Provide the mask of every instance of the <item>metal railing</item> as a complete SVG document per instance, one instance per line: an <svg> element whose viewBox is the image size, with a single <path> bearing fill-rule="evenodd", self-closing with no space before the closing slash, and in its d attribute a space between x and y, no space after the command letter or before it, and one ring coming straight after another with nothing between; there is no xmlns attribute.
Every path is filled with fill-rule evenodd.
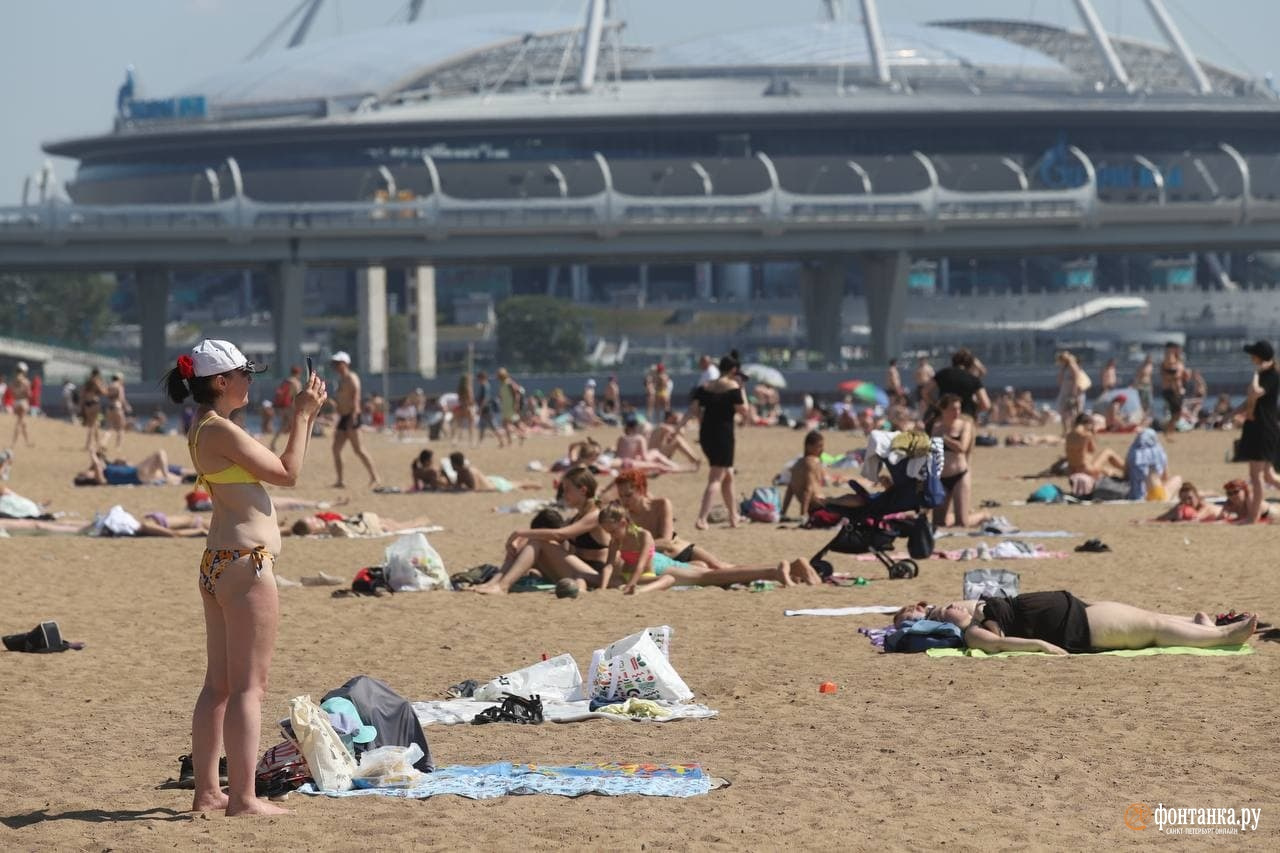
<svg viewBox="0 0 1280 853"><path fill-rule="evenodd" d="M437 240L455 236L522 234L582 234L603 237L676 229L781 234L791 231L877 229L1019 228L1051 225L1097 227L1110 224L1163 223L1219 224L1280 221L1280 204L1253 199L1248 192L1248 167L1237 157L1246 190L1237 197L1197 201L1105 202L1096 193L1093 167L1082 151L1071 149L1085 166L1091 182L1071 189L964 192L942 188L932 167L927 169L931 185L915 192L841 195L791 192L781 186L771 160L759 153L772 185L767 191L744 195L638 196L615 190L608 162L596 154L606 188L584 198L464 199L449 196L440 186L433 162L425 163L434 180L432 194L407 201L264 203L239 193L226 200L193 204L80 205L51 200L36 206L0 207L0 244L57 244L82 240L191 239L240 241L294 236L420 236ZM916 151L913 155L927 165L928 158Z"/></svg>

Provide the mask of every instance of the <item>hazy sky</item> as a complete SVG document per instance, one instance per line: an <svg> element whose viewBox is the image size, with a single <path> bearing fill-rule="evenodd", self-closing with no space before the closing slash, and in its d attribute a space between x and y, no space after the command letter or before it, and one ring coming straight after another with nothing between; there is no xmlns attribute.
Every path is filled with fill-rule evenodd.
<svg viewBox="0 0 1280 853"><path fill-rule="evenodd" d="M134 64L144 93L174 94L191 82L242 60L288 13L299 0L0 0L0 177L0 204L17 203L23 177L40 167L42 141L107 131L114 113L115 95L126 65ZM1255 76L1280 67L1273 44L1280 20L1280 0L1165 0L1195 53L1212 61ZM823 7L819 0L615 0L615 6L628 22L627 40L633 43L675 41L712 31L818 19ZM879 0L882 25L961 17L1023 18L1080 28L1071 0ZM313 38L385 24L408 4L403 0L329 0L313 31ZM585 0L425 0L424 17L513 10L571 13L585 7ZM1157 37L1141 0L1094 0L1101 19L1110 32L1149 38ZM55 161L61 180L70 176L75 163ZM856 12L858 0L846 0L846 6Z"/></svg>

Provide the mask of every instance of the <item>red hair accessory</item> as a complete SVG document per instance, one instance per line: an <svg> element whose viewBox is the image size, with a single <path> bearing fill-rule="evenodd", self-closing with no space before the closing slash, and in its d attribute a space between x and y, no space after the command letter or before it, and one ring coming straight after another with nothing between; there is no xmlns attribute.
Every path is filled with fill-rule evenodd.
<svg viewBox="0 0 1280 853"><path fill-rule="evenodd" d="M184 380L188 380L194 377L194 360L188 355L183 355L178 357L177 362L177 367L179 374Z"/></svg>

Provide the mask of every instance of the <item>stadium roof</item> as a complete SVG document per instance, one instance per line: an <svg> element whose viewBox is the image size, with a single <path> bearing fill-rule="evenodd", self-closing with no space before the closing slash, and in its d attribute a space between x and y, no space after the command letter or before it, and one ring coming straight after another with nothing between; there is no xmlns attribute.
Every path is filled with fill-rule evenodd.
<svg viewBox="0 0 1280 853"><path fill-rule="evenodd" d="M583 24L577 16L488 14L424 21L320 40L253 59L195 83L176 94L205 96L215 119L260 118L264 113L244 110L245 106L317 101L349 110L371 102L383 104L568 87L577 75ZM902 24L884 29L885 54L897 87L916 91L935 83L963 85L986 92L1029 91L1094 94L1107 86L1107 69L1089 35L1027 21L961 20L924 25ZM733 77L785 77L787 81L837 77L851 86L875 85L864 27L855 21L843 20L716 33L657 47L622 46L620 25L610 24L602 49L600 78L617 81L658 78L679 80ZM1176 54L1158 45L1113 36L1112 40L1138 88L1150 93L1188 93L1192 87ZM1241 95L1253 90L1250 81L1218 67L1203 65L1217 95Z"/></svg>

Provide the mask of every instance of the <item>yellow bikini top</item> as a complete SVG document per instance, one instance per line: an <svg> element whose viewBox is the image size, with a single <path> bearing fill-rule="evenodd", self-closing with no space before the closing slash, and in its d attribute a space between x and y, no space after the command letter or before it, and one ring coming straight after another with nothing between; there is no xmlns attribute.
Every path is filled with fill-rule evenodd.
<svg viewBox="0 0 1280 853"><path fill-rule="evenodd" d="M216 412L209 412L198 424L189 442L190 454L199 474L198 487L201 482L209 484L258 484L260 480L236 463L220 471L212 473L199 472L196 452L199 433L210 419L217 416Z"/></svg>

